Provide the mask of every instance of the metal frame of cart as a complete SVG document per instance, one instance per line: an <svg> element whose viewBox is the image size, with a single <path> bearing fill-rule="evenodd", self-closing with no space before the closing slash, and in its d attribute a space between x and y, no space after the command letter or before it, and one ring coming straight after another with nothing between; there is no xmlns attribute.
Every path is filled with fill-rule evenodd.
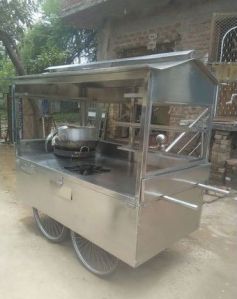
<svg viewBox="0 0 237 299"><path fill-rule="evenodd" d="M17 151L17 196L31 206L45 213L66 227L133 267L139 266L175 242L198 228L202 207L203 188L209 176L208 152L210 143L211 125L216 105L217 84L216 80L201 62L192 58L192 51L186 51L129 59L102 62L79 66L66 66L51 68L45 74L25 76L16 78L12 90L15 103L14 122ZM91 100L97 103L138 103L141 108L140 123L136 122L131 111L129 122L117 121L116 126L129 128L129 140L126 146L114 141L100 140L95 161L110 168L111 172L97 176L83 177L64 170L65 161L60 161L51 153L44 153L44 138L29 140L19 137L19 124L17 120L19 104L32 99L43 99L56 100L69 99L83 103ZM202 112L196 120L184 126L169 126L155 125L151 123L152 108L157 105L186 105L203 107ZM171 150L189 131L200 135L200 156L174 154ZM149 146L149 138L151 130L178 132L178 137L167 146L165 151L153 151ZM139 142L135 143L135 130L139 130Z"/></svg>

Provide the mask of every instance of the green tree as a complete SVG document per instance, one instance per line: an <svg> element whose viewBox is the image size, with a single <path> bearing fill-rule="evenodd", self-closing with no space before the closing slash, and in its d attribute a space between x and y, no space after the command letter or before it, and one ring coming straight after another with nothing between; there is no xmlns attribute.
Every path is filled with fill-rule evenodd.
<svg viewBox="0 0 237 299"><path fill-rule="evenodd" d="M60 17L60 0L45 0L42 4L42 16L38 23L33 25L27 32L23 41L22 48L22 56L28 73L42 72L47 66L62 64L69 64L76 61L79 63L82 57L89 61L95 60L96 51L95 34L94 30L80 30L71 26L65 25Z"/></svg>
<svg viewBox="0 0 237 299"><path fill-rule="evenodd" d="M96 53L95 32L91 30L80 30L74 27L65 25L60 17L60 8L61 0L0 0L0 40L5 48L8 55L13 64L18 75L23 75L27 73L42 72L47 66L61 64L67 64L79 61L83 57L89 61L95 60ZM39 6L39 2L41 9L41 17L37 23L32 21Z"/></svg>
<svg viewBox="0 0 237 299"><path fill-rule="evenodd" d="M0 93L7 93L8 91L11 80L11 78L15 76L15 71L14 67L12 63L8 57L4 57L0 58Z"/></svg>
<svg viewBox="0 0 237 299"><path fill-rule="evenodd" d="M32 21L33 12L37 11L36 10L36 2L33 0L0 0L0 40L3 44L6 49L6 51L14 66L18 74L21 75L25 74L24 66L21 59L20 54L18 47L19 42L22 38L26 28L31 25Z"/></svg>
<svg viewBox="0 0 237 299"><path fill-rule="evenodd" d="M3 46L0 41L0 96L2 99L3 101L3 95L7 93L8 93L11 80L12 77L15 76L15 70L13 65L11 61L8 57L5 50L4 46ZM0 106L2 106L2 103L0 103Z"/></svg>
<svg viewBox="0 0 237 299"><path fill-rule="evenodd" d="M0 118L2 122L6 119L6 101L7 97L6 96L9 91L9 86L11 83L11 79L15 74L15 70L13 65L11 61L7 56L5 52L5 50L0 44Z"/></svg>

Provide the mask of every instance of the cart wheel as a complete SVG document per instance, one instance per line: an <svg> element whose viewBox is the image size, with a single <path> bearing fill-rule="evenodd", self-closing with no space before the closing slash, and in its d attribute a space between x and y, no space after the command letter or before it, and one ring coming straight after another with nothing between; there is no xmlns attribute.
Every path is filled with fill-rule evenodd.
<svg viewBox="0 0 237 299"><path fill-rule="evenodd" d="M71 230L71 235L72 243L78 258L85 268L86 268L91 272L99 276L106 276L111 274L114 272L118 265L118 259L96 245L72 231Z"/></svg>
<svg viewBox="0 0 237 299"><path fill-rule="evenodd" d="M69 230L64 226L55 220L46 215L38 211L37 209L33 208L33 212L34 218L38 227L43 235L50 241L54 243L60 243L64 241L68 236Z"/></svg>

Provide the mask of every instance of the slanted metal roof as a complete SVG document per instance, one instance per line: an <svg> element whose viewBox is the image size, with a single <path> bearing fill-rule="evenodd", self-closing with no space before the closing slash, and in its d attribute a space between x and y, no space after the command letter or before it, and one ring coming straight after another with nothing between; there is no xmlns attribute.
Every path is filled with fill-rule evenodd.
<svg viewBox="0 0 237 299"><path fill-rule="evenodd" d="M212 105L215 94L215 89L217 85L217 81L203 63L197 60L192 58L192 51L186 51L157 55L140 57L129 59L115 60L95 63L84 65L78 65L54 67L47 69L48 73L24 76L15 78L16 92L19 95L27 95L33 97L37 96L43 98L67 97L78 98L79 90L85 84L89 88L93 87L106 88L113 88L129 86L139 86L149 79L150 93L150 97L153 102L162 103L180 103L190 105Z"/></svg>
<svg viewBox="0 0 237 299"><path fill-rule="evenodd" d="M122 59L111 60L107 60L85 64L76 64L57 66L50 67L45 70L51 72L70 71L90 70L94 69L125 66L140 65L150 65L156 63L161 63L161 62L165 63L182 61L187 60L192 58L194 51L192 50L185 51L181 51L158 54L142 56Z"/></svg>
<svg viewBox="0 0 237 299"><path fill-rule="evenodd" d="M162 54L145 56L125 59L111 60L78 65L67 65L51 67L46 69L47 72L42 74L30 75L16 77L14 81L16 85L29 84L45 84L68 83L76 83L87 82L85 80L92 75L97 75L96 80L98 82L99 76L103 82L103 80L112 80L112 78L106 74L111 74L133 72L140 73L135 77L142 79L145 71L152 70L163 70L176 67L192 61L196 65L201 68L205 75L216 84L216 80L202 63L197 60L192 58L194 52L190 50L191 51L186 51L166 53ZM132 75L129 79L133 79Z"/></svg>

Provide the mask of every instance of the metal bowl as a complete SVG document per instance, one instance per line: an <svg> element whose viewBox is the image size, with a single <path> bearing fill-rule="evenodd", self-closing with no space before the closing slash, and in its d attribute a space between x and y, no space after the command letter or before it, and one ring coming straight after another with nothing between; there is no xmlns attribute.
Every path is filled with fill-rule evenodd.
<svg viewBox="0 0 237 299"><path fill-rule="evenodd" d="M97 131L95 127L88 127L66 126L62 126L57 129L57 134L53 137L52 141L52 145L57 147L58 148L65 148L73 150L79 150L83 147L87 147L90 151L95 149L97 144L98 139L97 135Z"/></svg>

